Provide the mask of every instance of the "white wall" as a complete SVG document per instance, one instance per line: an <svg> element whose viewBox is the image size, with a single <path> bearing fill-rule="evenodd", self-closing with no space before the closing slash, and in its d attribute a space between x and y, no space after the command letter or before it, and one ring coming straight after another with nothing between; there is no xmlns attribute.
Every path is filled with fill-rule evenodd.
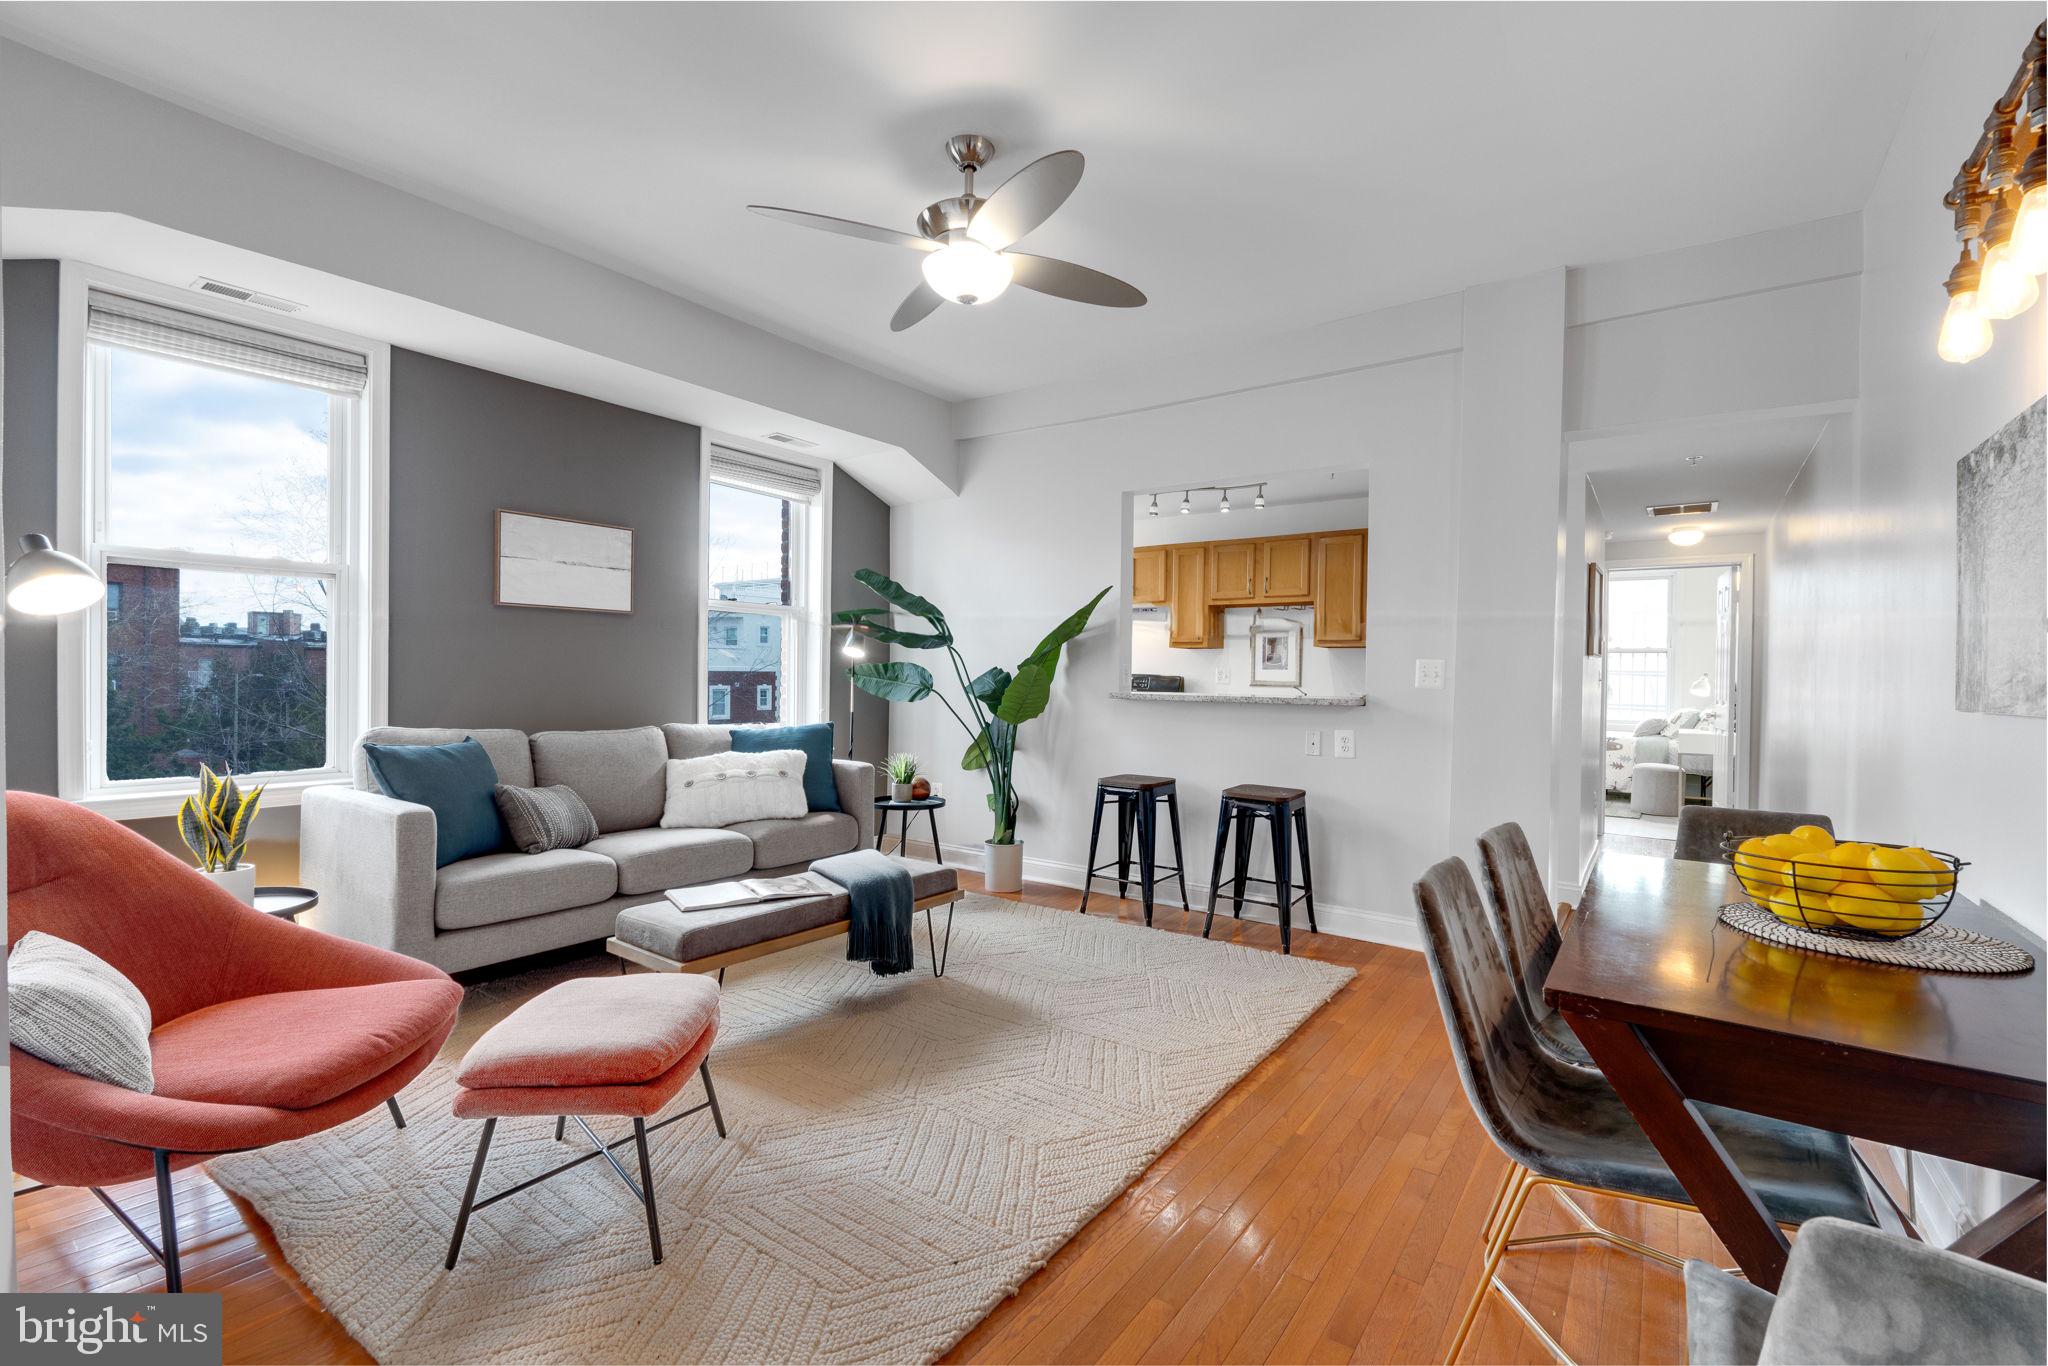
<svg viewBox="0 0 2048 1366"><path fill-rule="evenodd" d="M1960 888L2040 931L2044 923L2044 830L2048 830L2048 729L2041 720L1962 713L1953 706L1956 590L1955 463L2042 394L2048 366L2043 307L1997 326L1993 350L1968 366L1946 365L1933 352L1945 299L1940 283L1956 252L1940 198L2041 18L2038 7L1956 6L1946 12L1863 216L1859 410L1854 421L1830 424L1768 535L1772 667L1766 719L1772 756L1764 771L1766 801L1829 811L1843 828L1868 838L1922 842L1970 859ZM1923 1212L1937 1241L1999 1204L2019 1183L1948 1162L1923 1166Z"/></svg>
<svg viewBox="0 0 2048 1366"><path fill-rule="evenodd" d="M1702 709L1715 700L1697 698L1688 691L1692 683L1705 673L1719 690L1722 685L1715 672L1717 583L1727 571L1716 568L1682 568L1671 571L1671 639L1667 691L1673 709Z"/></svg>
<svg viewBox="0 0 2048 1366"><path fill-rule="evenodd" d="M1117 616L1108 604L1071 650L1047 715L1024 728L1020 750L1021 831L1031 877L1078 884L1096 778L1123 770L1167 774L1179 779L1191 883L1198 893L1207 885L1218 792L1245 781L1299 786L1308 790L1319 907L1325 930L1412 944L1411 880L1443 854L1452 691L1418 691L1411 686L1415 657L1450 658L1454 635L1455 586L1448 551L1458 538L1457 485L1457 361L1437 356L963 442L959 499L895 511L891 563L896 578L945 607L971 667L1015 666L1048 627L1104 585L1125 583L1132 529L1120 495L1171 481L1206 483L1244 476L1246 451L1300 448L1321 468L1338 456L1369 470L1378 522L1369 542L1369 647L1344 653L1360 660L1369 704L1358 711L1117 701ZM942 706L928 702L892 708L892 743L917 752L953 800L944 835L968 859L987 832L981 779L956 767L966 742ZM1339 726L1357 731L1357 758L1335 759L1328 732ZM1324 732L1324 757L1303 755L1304 730Z"/></svg>

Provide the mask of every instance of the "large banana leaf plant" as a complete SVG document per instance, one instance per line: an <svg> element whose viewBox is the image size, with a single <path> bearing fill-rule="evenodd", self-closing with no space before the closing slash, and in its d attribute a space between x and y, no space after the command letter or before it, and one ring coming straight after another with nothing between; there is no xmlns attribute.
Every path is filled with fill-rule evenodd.
<svg viewBox="0 0 2048 1366"><path fill-rule="evenodd" d="M877 571L862 569L854 577L890 605L837 611L832 620L872 640L916 650L943 650L949 658L965 704L965 713L937 689L932 673L921 665L904 661L854 664L847 672L855 687L888 701L913 702L937 695L970 740L961 762L964 769L984 771L990 785L988 804L994 815L993 844L1014 844L1018 799L1013 779L1018 728L1046 711L1062 648L1084 629L1108 587L1053 629L1013 672L996 666L972 677L940 608ZM928 630L905 630L889 624L897 611L926 623Z"/></svg>

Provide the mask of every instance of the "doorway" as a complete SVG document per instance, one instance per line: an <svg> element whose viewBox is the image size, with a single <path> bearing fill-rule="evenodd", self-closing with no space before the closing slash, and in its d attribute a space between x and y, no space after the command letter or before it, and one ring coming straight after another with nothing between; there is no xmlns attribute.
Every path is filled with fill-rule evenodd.
<svg viewBox="0 0 2048 1366"><path fill-rule="evenodd" d="M1605 834L1669 845L1675 838L1678 812L1686 805L1750 806L1754 761L1749 725L1752 556L1611 563L1606 579L1606 620L1604 740Z"/></svg>

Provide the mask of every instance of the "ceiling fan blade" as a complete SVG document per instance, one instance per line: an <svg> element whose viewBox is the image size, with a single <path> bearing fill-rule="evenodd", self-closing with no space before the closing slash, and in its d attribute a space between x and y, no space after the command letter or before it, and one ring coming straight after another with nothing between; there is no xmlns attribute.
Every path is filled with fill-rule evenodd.
<svg viewBox="0 0 2048 1366"><path fill-rule="evenodd" d="M791 209L764 205L749 205L747 209L758 214L797 225L891 245L902 246L924 252L936 251L943 244L931 239L879 226Z"/></svg>
<svg viewBox="0 0 2048 1366"><path fill-rule="evenodd" d="M1006 251L1003 258L1012 264L1014 284L1039 292L1073 301L1107 307L1130 308L1147 304L1147 297L1133 286L1112 276L1062 260Z"/></svg>
<svg viewBox="0 0 2048 1366"><path fill-rule="evenodd" d="M995 190L976 212L967 229L969 237L994 250L1003 250L1044 222L1063 204L1080 181L1085 163L1081 152L1066 150L1044 156L1021 169Z"/></svg>
<svg viewBox="0 0 2048 1366"><path fill-rule="evenodd" d="M944 298L934 291L921 279L918 284L899 306L891 320L890 325L891 332L902 332L919 322L945 302Z"/></svg>

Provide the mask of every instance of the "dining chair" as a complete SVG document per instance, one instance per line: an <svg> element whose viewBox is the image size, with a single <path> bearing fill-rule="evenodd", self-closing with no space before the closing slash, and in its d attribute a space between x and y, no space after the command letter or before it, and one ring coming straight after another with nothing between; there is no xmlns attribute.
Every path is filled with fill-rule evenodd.
<svg viewBox="0 0 2048 1366"><path fill-rule="evenodd" d="M1803 825L1817 825L1832 834L1834 829L1830 818L1822 814L1688 805L1679 814L1673 857L1678 859L1719 862L1723 855L1722 842L1725 836L1734 835L1742 838L1787 833Z"/></svg>
<svg viewBox="0 0 2048 1366"><path fill-rule="evenodd" d="M1683 1188L1612 1088L1600 1074L1566 1064L1543 1048L1520 1006L1503 952L1488 923L1477 886L1463 861L1452 857L1433 866L1413 888L1423 932L1423 946L1462 1084L1483 1128L1511 1163L1482 1232L1486 1259L1446 1361L1456 1361L1489 1290L1498 1294L1561 1363L1572 1359L1499 1277L1500 1262L1513 1249L1576 1240L1598 1240L1682 1269L1682 1259L1597 1224L1572 1196L1574 1192L1631 1200L1661 1208L1696 1212ZM1789 1227L1823 1215L1874 1224L1846 1138L1778 1121L1703 1105L1701 1112L1774 1219ZM1514 1236L1532 1193L1548 1187L1577 1226L1567 1232Z"/></svg>
<svg viewBox="0 0 2048 1366"><path fill-rule="evenodd" d="M1595 1068L1595 1064L1563 1016L1543 1001L1542 986L1562 942L1558 919L1551 909L1543 877L1521 826L1512 821L1485 830L1477 841L1492 907L1494 925L1504 952L1517 1000L1543 1047L1564 1062L1580 1068Z"/></svg>

